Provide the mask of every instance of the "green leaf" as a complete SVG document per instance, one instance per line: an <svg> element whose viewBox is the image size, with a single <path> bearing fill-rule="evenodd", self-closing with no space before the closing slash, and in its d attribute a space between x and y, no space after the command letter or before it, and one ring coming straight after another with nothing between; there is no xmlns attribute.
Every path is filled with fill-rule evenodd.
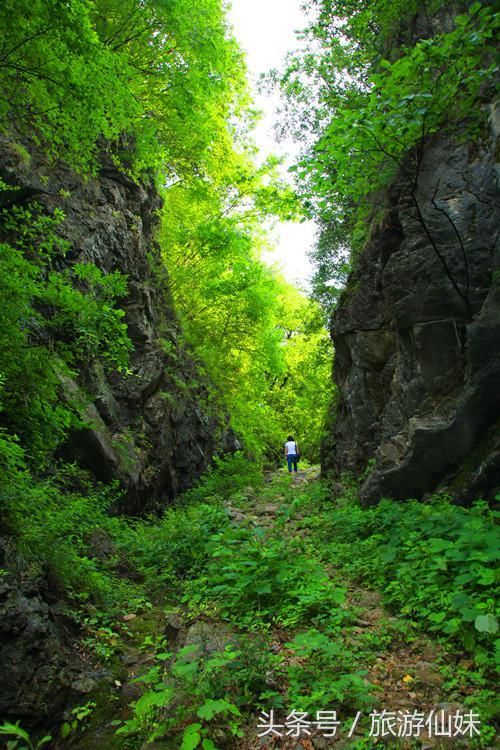
<svg viewBox="0 0 500 750"><path fill-rule="evenodd" d="M44 746L49 743L52 739L52 736L48 735L45 735L37 744L36 749L39 750Z"/></svg>
<svg viewBox="0 0 500 750"><path fill-rule="evenodd" d="M478 576L477 581L483 585L489 585L495 582L496 576L495 571L492 569L482 567L478 572Z"/></svg>
<svg viewBox="0 0 500 750"><path fill-rule="evenodd" d="M196 661L190 662L192 663L176 664L174 665L172 670L177 676L182 677L188 676L193 674L197 672L198 668L198 662Z"/></svg>
<svg viewBox="0 0 500 750"><path fill-rule="evenodd" d="M149 713L151 709L157 707L162 708L168 705L173 697L174 691L170 687L162 690L152 691L146 693L139 698L135 704L134 709L137 716L145 716Z"/></svg>
<svg viewBox="0 0 500 750"><path fill-rule="evenodd" d="M475 620L474 624L476 629L480 632L484 632L493 634L498 631L498 620L494 615L490 614L484 615L479 615Z"/></svg>
<svg viewBox="0 0 500 750"><path fill-rule="evenodd" d="M196 713L201 718L211 720L215 714L222 713L226 710L226 702L223 700L207 700L203 705L199 707Z"/></svg>
<svg viewBox="0 0 500 750"><path fill-rule="evenodd" d="M13 735L19 737L24 740L30 744L31 742L29 734L24 730L17 724L12 724L8 722L4 722L0 727L0 735Z"/></svg>
<svg viewBox="0 0 500 750"><path fill-rule="evenodd" d="M180 750L192 750L198 746L201 740L201 737L199 731L202 725L196 723L188 726L184 731Z"/></svg>
<svg viewBox="0 0 500 750"><path fill-rule="evenodd" d="M60 732L62 738L64 739L71 733L72 729L69 723L68 722L64 722L61 727Z"/></svg>
<svg viewBox="0 0 500 750"><path fill-rule="evenodd" d="M257 593L259 594L272 593L272 588L270 583L265 583L257 584L256 589Z"/></svg>

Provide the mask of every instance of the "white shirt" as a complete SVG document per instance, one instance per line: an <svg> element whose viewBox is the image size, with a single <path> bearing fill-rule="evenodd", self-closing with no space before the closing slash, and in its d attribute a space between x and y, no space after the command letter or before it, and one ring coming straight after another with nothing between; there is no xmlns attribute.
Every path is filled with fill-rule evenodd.
<svg viewBox="0 0 500 750"><path fill-rule="evenodd" d="M295 455L298 453L296 443L295 441L290 441L286 442L285 447L287 450L287 455Z"/></svg>

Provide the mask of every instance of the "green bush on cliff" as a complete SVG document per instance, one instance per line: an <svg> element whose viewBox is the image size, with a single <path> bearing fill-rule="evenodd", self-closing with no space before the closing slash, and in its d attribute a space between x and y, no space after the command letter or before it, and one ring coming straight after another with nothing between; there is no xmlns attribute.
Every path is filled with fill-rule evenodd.
<svg viewBox="0 0 500 750"><path fill-rule="evenodd" d="M0 433L0 532L4 540L7 565L35 578L49 578L52 589L78 601L91 601L105 608L112 608L128 595L126 583L121 583L116 575L112 561L108 563L93 556L91 550L91 536L95 529L103 530L111 537L115 536L120 522L107 514L108 507L116 500L117 491L115 487L95 487L76 467L60 467L57 478L43 479L30 472L22 448L5 433Z"/></svg>
<svg viewBox="0 0 500 750"><path fill-rule="evenodd" d="M70 271L59 270L69 246L57 235L57 227L65 217L57 209L52 216L43 214L36 208L17 208L0 211L0 229L10 240L0 244L0 294L3 300L0 333L0 423L17 436L33 462L40 465L51 460L52 454L71 426L78 421L71 406L71 397L64 383L82 363L101 358L110 368L126 369L131 345L123 319L124 314L114 302L126 292L126 279L119 273L104 275L96 266L79 264Z"/></svg>
<svg viewBox="0 0 500 750"><path fill-rule="evenodd" d="M107 510L117 495L115 487L95 487L74 468L55 459L55 453L72 427L82 427L80 413L85 406L84 395L72 395L71 382L81 364L99 360L109 369L126 370L131 345L123 319L124 314L115 303L127 290L126 278L118 272L106 275L91 264L78 264L64 271L64 259L69 245L59 237L56 230L65 217L59 210L47 215L35 206L0 210L0 227L5 240L0 245L0 294L3 302L0 337L0 533L7 538L8 562L30 570L35 575L46 574L69 594L112 604L121 596L114 574L88 555L88 538L94 528L108 528L117 523L108 517Z"/></svg>

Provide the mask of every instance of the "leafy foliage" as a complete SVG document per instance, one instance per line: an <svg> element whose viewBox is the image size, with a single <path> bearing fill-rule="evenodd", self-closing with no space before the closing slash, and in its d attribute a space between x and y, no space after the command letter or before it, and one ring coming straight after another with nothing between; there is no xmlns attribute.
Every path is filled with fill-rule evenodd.
<svg viewBox="0 0 500 750"><path fill-rule="evenodd" d="M242 438L248 453L254 457L272 452L292 429L309 440L311 459L317 456L324 408L328 395L316 385L327 380L325 362L328 351L327 337L315 306L262 262L259 254L265 243L260 226L273 211L284 218L296 212L293 199L275 174L276 165L273 160L256 170L246 153L234 153L201 184L185 182L171 187L166 193L161 242L171 275L173 292L186 337L215 386L216 391L230 413L234 430ZM309 388L304 372L312 374Z"/></svg>
<svg viewBox="0 0 500 750"><path fill-rule="evenodd" d="M40 750L48 744L53 739L48 734L38 741L33 741L29 733L20 726L18 721L15 725L9 722L5 722L0 725L0 735L16 738L8 742L9 750Z"/></svg>
<svg viewBox="0 0 500 750"><path fill-rule="evenodd" d="M4 32L0 78L0 126L6 129L13 125L22 133L35 134L52 158L63 156L81 171L97 168L97 155L105 140L112 155L136 174L146 167L169 164L172 173L181 174L203 168L206 155L215 143L222 153L229 143L226 121L236 100L244 94L244 69L240 52L228 32L220 3L216 0L203 0L194 7L185 0L169 3L158 0L118 2L114 0L74 0L69 6L56 0L8 1L0 8L0 23Z"/></svg>
<svg viewBox="0 0 500 750"><path fill-rule="evenodd" d="M287 646L291 649L294 659L288 667L287 672L289 683L289 697L293 705L303 711L314 711L318 705L349 705L354 709L358 709L362 706L370 706L374 702L371 693L371 687L365 678L366 671L353 669L356 660L336 631L332 636L318 630L312 629L298 634Z"/></svg>
<svg viewBox="0 0 500 750"><path fill-rule="evenodd" d="M491 689L493 639L496 620L492 603L497 589L491 577L499 547L493 513L480 503L470 510L452 506L440 498L429 504L384 502L378 508L360 509L354 485L348 486L334 506L327 487L317 482L294 492L285 477L275 477L270 485L243 488L231 495L229 486L218 496L191 495L189 511L198 549L204 552L180 583L188 618L194 614L209 633L220 628L220 618L231 623L231 631L224 630L231 644L221 651L206 650L197 642L172 654L163 642L157 643L157 665L145 677L147 690L133 707L133 717L118 731L128 733L199 745L207 738L216 743L229 735L228 725L239 727L249 710L290 707L314 713L318 706L342 706L344 711L368 710L378 703L371 665L382 657L395 658L391 647L403 648L405 661L410 658L408 644L422 638L421 631L429 631L446 643L445 661L436 663L452 699L463 700L481 712L485 742L493 730L485 724L495 711L494 693ZM207 526L203 542L196 529L202 516L209 518L224 496L250 517L257 504L278 496L282 502L273 530L265 530L243 522L221 521L222 529ZM360 612L345 596L346 585L352 595L359 580L383 592L386 604L399 615L381 620L378 628L358 627ZM177 549L177 526L184 537L182 508L169 512L168 527L174 555ZM457 666L464 648L474 655L474 669ZM461 608L460 592L473 600L473 613ZM148 530L141 541L144 547L157 545ZM167 567L174 564L166 546L163 554ZM153 580L159 573L151 570L147 578ZM243 716L233 713L228 705L234 706Z"/></svg>
<svg viewBox="0 0 500 750"><path fill-rule="evenodd" d="M321 234L314 256L320 268L315 281L315 294L330 307L332 302L326 282L336 278L347 247L357 252L365 243L374 205L380 201L380 195L397 173L403 178L407 192L413 196L424 151L431 136L440 130L447 129L458 137L477 138L485 117L481 104L494 94L497 66L494 44L500 18L492 6L475 2L451 22L443 2L432 2L424 19L417 3L388 2L384 0L359 3L313 0L308 5L312 20L304 34L307 44L304 50L291 57L284 72L274 76L288 102L285 124L305 144L303 156L295 167L304 206L320 222ZM325 278L325 269L330 269L332 276Z"/></svg>
<svg viewBox="0 0 500 750"><path fill-rule="evenodd" d="M57 210L52 217L40 214L35 207L30 209L17 208L0 212L0 224L9 241L1 243L0 284L3 300L3 323L0 333L1 412L0 423L17 435L22 445L38 463L48 460L76 418L68 402L61 402L62 385L82 362L100 358L109 367L124 370L127 366L128 354L131 345L122 319L124 314L114 303L126 292L126 279L118 272L105 276L96 266L77 264L71 272L56 270L69 246L57 236L57 228L64 216Z"/></svg>
<svg viewBox="0 0 500 750"><path fill-rule="evenodd" d="M383 501L374 508L362 509L352 500L328 512L318 521L317 536L326 545L325 556L344 567L349 574L383 590L387 603L411 618L416 619L430 631L460 642L467 650L475 652L478 663L487 664L494 650L499 614L495 609L495 599L498 594L498 576L495 572L499 556L499 533L495 522L497 514L483 502L477 502L470 510L450 504L448 498L435 498L431 503ZM329 538L335 538L335 544L328 544Z"/></svg>
<svg viewBox="0 0 500 750"><path fill-rule="evenodd" d="M331 584L323 569L301 552L300 545L265 536L263 529L252 531L243 528L237 531L231 528L224 534L213 536L208 547L211 559L203 576L193 581L187 588L186 599L192 607L203 601L213 599L221 616L239 622L260 620L277 621L292 625L321 616L328 616L331 609L343 603L345 595L344 590Z"/></svg>
<svg viewBox="0 0 500 750"><path fill-rule="evenodd" d="M49 576L54 586L69 597L82 602L90 600L111 608L122 599L132 595L133 589L126 581L119 582L112 560L109 564L90 555L91 535L96 528L113 535L117 533L118 521L109 517L106 512L119 495L117 487L94 487L85 475L73 467L61 467L57 479L42 480L29 470L19 445L3 436L0 442L1 453L0 474L1 481L0 504L2 515L1 532L16 543L10 547L9 556L10 565L29 572L32 577Z"/></svg>
<svg viewBox="0 0 500 750"><path fill-rule="evenodd" d="M14 138L20 156L28 167L33 146L52 163L61 157L83 174L96 173L101 162L113 162L137 181L146 170L153 170L164 195L160 243L188 344L214 384L206 399L230 413L233 427L251 457L273 452L291 429L307 438L305 446L313 458L318 454L324 398L316 407L318 384L326 365L326 337L314 311L259 258L265 241L261 227L271 216L298 217L296 198L280 178L274 156L258 167L249 133L255 115L249 107L243 58L228 27L220 0L203 0L194 7L186 0L124 0L78 0L63 8L57 0L32 4L6 2L0 10L4 39L0 52L0 128ZM97 270L75 266L72 273L82 296L74 295L57 269L64 250L56 230L62 215L54 215L54 224L36 208L28 222L26 210L16 208L4 217L7 233L23 223L32 228L14 245L25 263L34 261L27 244L36 242L41 276L29 276L32 296L41 283L48 313L42 325L51 347L56 341L60 374L46 367L44 384L33 379L30 386L49 405L54 399L61 374L96 356L121 369L125 368L126 331L119 326L113 301L126 291L116 275L100 276ZM34 428L49 455L70 424L67 409L54 407L46 422L54 438L47 440L40 425ZM287 370L292 360L284 354L289 334L282 319L294 317L293 374ZM299 373L317 364L318 377L309 388ZM303 307L308 331L302 337L297 306ZM19 358L19 371L29 372L28 355ZM295 404L284 420L283 396ZM21 295L13 299L13 311L26 304ZM22 266L25 278L34 271ZM44 351L30 353L34 361ZM266 396L273 387L276 398Z"/></svg>
<svg viewBox="0 0 500 750"><path fill-rule="evenodd" d="M183 750L191 750L199 746L206 750L211 750L216 747L211 737L216 737L223 729L231 736L242 736L240 709L229 699L213 696L222 694L224 685L229 687L226 675L228 670L238 670L237 661L241 653L229 647L224 651L209 655L200 654L196 646L186 646L177 653L168 672L163 669L163 662L172 656L160 642L157 654L157 664L137 680L148 688L133 705L133 718L129 719L117 730L117 734L146 734L150 742L172 733L177 737Z"/></svg>
<svg viewBox="0 0 500 750"><path fill-rule="evenodd" d="M49 215L37 206L2 210L0 277L4 319L0 334L0 486L1 532L8 537L8 566L46 577L61 590L84 632L83 646L103 661L113 662L121 634L115 615L120 606L152 607L148 597L181 599L188 614L226 620L235 631L235 644L222 653L200 654L190 647L173 654L160 638L154 665L141 679L144 689L121 731L155 739L169 734L179 747L213 750L225 726L225 744L241 734L242 714L255 706L283 705L285 698L312 709L331 701L350 708L370 704L372 691L361 664L391 635L346 639L344 629L353 622L344 579L360 579L382 589L388 605L451 644L475 652L480 688L491 658L498 621L492 594L497 583L492 564L499 558L494 512L480 502L469 511L438 500L428 504L386 502L363 512L352 494L332 508L327 489L316 484L295 498L286 481L264 486L257 459L271 455L291 430L309 458L316 458L326 404L331 354L320 309L288 285L259 259L266 242L261 228L272 215L291 219L299 214L294 194L280 181L275 158L256 168L242 55L229 31L220 0L75 0L67 4L54 0L6 0L0 8L0 130L17 140L17 154L27 168L34 143L51 163L62 157L86 177L96 172L104 158L138 181L145 170L154 170L165 200L159 242L188 345L214 386L205 397L227 410L244 451L221 463L161 517L131 521L108 514L119 497L118 487L96 485L78 469L55 460L56 452L71 426L82 424L69 386L81 367L99 358L111 370L126 372L130 343L118 302L127 293L127 280L118 273L105 275L93 265L64 266L68 246L57 232L63 213ZM301 104L291 126L314 141L299 165L305 209L319 218L324 231L316 252L324 274L316 296L329 302L325 284L334 275L341 286L348 267L346 253L363 242L368 192L384 187L398 169L406 170L409 185L419 168L419 149L438 128L466 119L471 127L494 70L490 52L498 21L492 9L476 3L447 30L413 43L400 24L418 10L418 3L311 0L318 14L309 34L317 49L291 62L282 82L292 102ZM234 505L245 508L257 497L269 501L278 489L285 504L272 530L234 521ZM17 725L0 727L20 747L35 747L28 734ZM63 733L71 733L93 710L92 703L76 708ZM104 533L111 549L102 559L92 552L92 536ZM399 37L398 53L391 54L386 40ZM284 648L270 640L287 628ZM319 104L311 107L310 82ZM330 242L340 251L331 257Z"/></svg>

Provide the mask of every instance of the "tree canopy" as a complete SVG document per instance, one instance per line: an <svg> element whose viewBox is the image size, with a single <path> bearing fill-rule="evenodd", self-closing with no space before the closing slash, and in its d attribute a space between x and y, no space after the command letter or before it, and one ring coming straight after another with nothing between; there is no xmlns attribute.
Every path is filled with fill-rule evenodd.
<svg viewBox="0 0 500 750"><path fill-rule="evenodd" d="M423 11L417 3L377 1L360 3L341 0L313 0L306 4L311 20L304 34L305 48L289 57L285 71L271 74L271 80L278 83L287 103L284 127L304 144L302 157L295 166L298 186L306 211L319 222L322 236L314 253L319 266L315 284L316 296L328 303L331 297L325 284L325 271L343 279L346 249L357 251L364 245L376 198L397 173L405 177L409 194L414 189L424 148L429 138L440 129L453 128L467 137L478 132L488 117L481 104L490 99L498 84L498 64L495 47L500 17L492 5L476 2L454 13L444 2L435 1Z"/></svg>
<svg viewBox="0 0 500 750"><path fill-rule="evenodd" d="M259 259L266 242L262 225L274 218L298 218L299 210L295 195L279 176L278 159L271 157L257 168L251 132L255 117L248 92L244 59L228 25L225 8L219 0L202 0L196 4L183 0L44 0L7 2L0 9L3 34L0 50L0 129L16 142L19 153L29 159L29 148L37 148L53 166L61 158L84 177L97 174L105 158L137 181L152 173L164 202L158 239L187 343L210 380L219 408L228 410L234 428L252 457L276 452L286 432L308 433L311 458L317 458L323 409L330 391L322 388L319 400L313 371L307 383L303 376L304 366L317 367L328 380L327 336L313 305ZM119 296L126 293L126 279L114 280L90 266L61 273L53 258L69 249L57 240L57 225L65 216L44 217L31 206L21 215L6 209L3 214L4 227L13 237L5 247L3 280L12 287L10 270L20 270L19 283L12 289L9 324L5 331L4 360L8 358L7 341L19 341L17 361L3 363L5 419L30 451L36 443L50 451L62 440L74 417L58 401L58 384L63 365L73 371L96 355L123 370L129 341L120 319ZM36 329L55 342L48 347L26 346ZM113 311L107 330L97 319L104 303ZM21 221L31 227L27 235L20 232ZM70 347L70 329L79 331ZM33 372L28 389L22 385Z"/></svg>

